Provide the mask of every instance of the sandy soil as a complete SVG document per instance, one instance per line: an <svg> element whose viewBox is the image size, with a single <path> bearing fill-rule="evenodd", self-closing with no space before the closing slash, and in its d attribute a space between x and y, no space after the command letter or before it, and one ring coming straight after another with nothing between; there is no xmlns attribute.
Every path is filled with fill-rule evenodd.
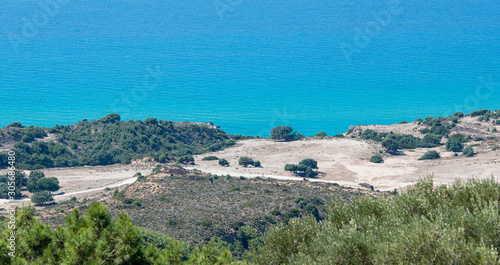
<svg viewBox="0 0 500 265"><path fill-rule="evenodd" d="M383 148L378 143L367 140L344 138L328 138L322 139L315 138L290 142L276 142L265 139L256 139L241 141L235 146L221 151L195 156L196 165L187 168L196 169L214 174L229 174L234 176L257 177L291 178L301 180L293 174L284 170L284 165L288 163L297 163L303 159L310 158L317 160L321 174L314 180L332 182L358 188L360 183L370 183L375 189L386 190L401 189L429 173L435 173L434 179L436 183L449 183L458 178L467 178L471 177L486 178L492 175L500 178L500 151L487 151L489 147L482 148L475 157L469 158L459 156L454 158L452 152L446 152L443 146L431 149L425 149L405 150L403 154L395 156L384 155L385 162L381 164L370 163L369 158ZM238 165L237 160L242 156L247 156L260 161L263 168L245 168ZM442 158L438 160L418 161L420 157L428 150L435 150L441 153ZM212 155L227 159L230 163L229 167L220 167L217 161L202 161L203 157Z"/></svg>
<svg viewBox="0 0 500 265"><path fill-rule="evenodd" d="M370 140L352 139L349 134L346 138L318 137L289 142L278 142L267 139L256 139L240 141L234 146L221 151L195 156L196 165L185 167L189 169L197 169L211 174L253 177L270 177L278 179L302 181L302 178L283 170L286 163L297 163L306 158L317 159L320 175L310 181L332 182L351 187L361 188L360 184L368 184L379 190L404 190L405 187L414 183L420 178L433 173L435 184L450 183L459 178L486 178L493 175L499 181L500 173L500 133L490 132L495 127L500 131L500 125L494 126L491 122L478 122L476 118L464 117L451 132L483 137L483 141L470 141L464 145L473 145L477 153L474 157L468 158L445 151L445 146L429 149L404 150L400 155L383 154L384 164L369 163L369 157L383 150L379 143ZM55 196L55 202L63 201L75 196L79 199L100 196L106 187L114 188L135 182L134 173L139 172L147 176L156 165L151 159L142 159L129 165L44 169L46 177L58 177L61 187L60 194ZM405 124L354 126L352 134L357 135L368 128L381 132L392 132L402 134L412 134L417 137L424 137L419 131L427 126L413 122ZM242 155L261 161L262 168L244 167L238 165L238 160ZM417 160L428 150L438 151L443 158L437 160ZM217 161L202 161L203 157L213 155L230 161L230 167L219 166ZM29 204L29 198L15 202L19 204ZM4 208L8 200L0 200L0 208ZM0 170L0 174L6 174L5 170ZM498 149L493 151L494 146ZM497 139L487 139L493 137Z"/></svg>
<svg viewBox="0 0 500 265"><path fill-rule="evenodd" d="M85 197L96 196L96 193L102 192L106 187L111 188L119 187L133 183L137 178L133 176L138 172L147 176L156 165L152 163L148 163L142 164L134 163L129 165L120 165L102 166L86 167L62 168L42 169L46 177L55 177L59 180L61 188L54 197L56 202L67 200L74 196L80 199ZM18 205L30 203L30 199L15 200ZM0 200L0 208L4 208L7 204L9 200ZM31 196L26 190L22 193ZM4 169L0 174L6 173Z"/></svg>

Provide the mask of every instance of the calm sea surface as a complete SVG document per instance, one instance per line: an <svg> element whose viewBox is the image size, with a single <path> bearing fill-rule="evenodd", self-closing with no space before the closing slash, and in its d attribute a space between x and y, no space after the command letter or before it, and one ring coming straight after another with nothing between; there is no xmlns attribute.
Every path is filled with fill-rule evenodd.
<svg viewBox="0 0 500 265"><path fill-rule="evenodd" d="M460 1L442 0L431 3L405 0L375 1L322 1L205 0L180 1L166 0L82 1L72 0L48 1L1 0L0 8L0 127L15 121L28 125L50 126L73 123L85 118L97 119L109 113L119 113L124 120L154 117L167 120L213 122L229 133L268 136L271 128L278 125L289 125L306 136L325 130L329 135L345 132L351 124L388 124L419 117L449 115L456 111L469 112L479 108L500 109L500 4L496 1Z"/></svg>

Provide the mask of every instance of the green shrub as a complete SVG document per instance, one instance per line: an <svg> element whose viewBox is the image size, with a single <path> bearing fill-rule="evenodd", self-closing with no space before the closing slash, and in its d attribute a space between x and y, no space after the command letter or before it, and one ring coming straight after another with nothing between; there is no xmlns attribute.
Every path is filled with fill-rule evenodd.
<svg viewBox="0 0 500 265"><path fill-rule="evenodd" d="M238 164L243 166L246 167L249 165L254 165L254 160L252 158L246 157L240 157L238 161Z"/></svg>
<svg viewBox="0 0 500 265"><path fill-rule="evenodd" d="M318 168L317 163L317 161L313 159L307 158L308 159L304 159L300 162L299 163L300 165L304 165L313 168L311 169L316 169Z"/></svg>
<svg viewBox="0 0 500 265"><path fill-rule="evenodd" d="M429 134L427 134L420 142L418 145L418 147L426 148L430 148L435 147L440 145L442 137L441 135Z"/></svg>
<svg viewBox="0 0 500 265"><path fill-rule="evenodd" d="M448 151L457 152L461 152L463 149L463 143L467 141L463 135L459 134L455 134L451 136L446 143L446 150Z"/></svg>
<svg viewBox="0 0 500 265"><path fill-rule="evenodd" d="M307 178L312 178L317 176L318 175L318 171L314 171L312 167L310 165L311 165L316 166L318 164L313 163L314 160L310 159L312 160L306 160L306 163L309 164L309 165L301 164L286 164L284 168L286 172L287 171L290 171L295 173L295 174L303 176Z"/></svg>
<svg viewBox="0 0 500 265"><path fill-rule="evenodd" d="M204 161L220 160L219 159L219 158L215 156L208 156L201 159Z"/></svg>
<svg viewBox="0 0 500 265"><path fill-rule="evenodd" d="M31 201L36 204L43 204L47 202L50 202L54 200L52 194L48 191L44 190L42 191L38 191L33 194L31 198Z"/></svg>
<svg viewBox="0 0 500 265"><path fill-rule="evenodd" d="M373 155L370 159L370 162L375 163L383 163L384 161L381 155L377 154Z"/></svg>
<svg viewBox="0 0 500 265"><path fill-rule="evenodd" d="M113 114L108 114L108 115L98 120L99 122L104 123L112 123L119 122L121 119L120 115L112 113Z"/></svg>
<svg viewBox="0 0 500 265"><path fill-rule="evenodd" d="M318 133L314 136L318 137L322 137L327 136L327 133L323 131L322 131Z"/></svg>
<svg viewBox="0 0 500 265"><path fill-rule="evenodd" d="M418 159L419 160L426 160L439 159L440 157L439 153L435 151L430 151L426 152L423 156Z"/></svg>
<svg viewBox="0 0 500 265"><path fill-rule="evenodd" d="M35 181L28 184L27 187L28 191L34 193L34 192L45 191L49 191L53 192L59 190L60 188L58 179L54 177L46 178L47 177L42 177Z"/></svg>
<svg viewBox="0 0 500 265"><path fill-rule="evenodd" d="M223 158L219 159L219 162L218 160L219 165L224 166L229 166L230 163L226 160L226 159Z"/></svg>
<svg viewBox="0 0 500 265"><path fill-rule="evenodd" d="M138 172L133 176L136 177L137 177L137 181L145 181L146 179L145 175L144 177L140 172Z"/></svg>
<svg viewBox="0 0 500 265"><path fill-rule="evenodd" d="M283 140L288 141L295 140L298 138L296 130L295 132L294 132L292 127L288 126L278 126L273 128L272 129L270 135L270 139Z"/></svg>
<svg viewBox="0 0 500 265"><path fill-rule="evenodd" d="M482 109L484 110L475 111L471 112L470 116L472 117L481 116L491 112L491 111L487 109Z"/></svg>
<svg viewBox="0 0 500 265"><path fill-rule="evenodd" d="M431 130L430 128L430 133L437 135L442 135L444 136L449 134L449 130L448 128L444 126L439 123L437 124L432 125Z"/></svg>
<svg viewBox="0 0 500 265"><path fill-rule="evenodd" d="M307 167L305 171L304 176L307 178L313 178L317 176L318 174L318 172L313 170L311 167Z"/></svg>
<svg viewBox="0 0 500 265"><path fill-rule="evenodd" d="M179 157L177 160L178 163L187 164L194 164L194 157L191 155L186 155Z"/></svg>
<svg viewBox="0 0 500 265"><path fill-rule="evenodd" d="M389 138L382 141L382 147L386 148L386 150L390 153L396 153L398 151L399 147L399 146L398 142L394 140Z"/></svg>
<svg viewBox="0 0 500 265"><path fill-rule="evenodd" d="M428 128L424 128L420 130L421 135L422 134L426 134L430 132L430 129Z"/></svg>
<svg viewBox="0 0 500 265"><path fill-rule="evenodd" d="M23 127L21 123L17 122L14 122L9 125L7 126L10 127L17 128L21 128Z"/></svg>
<svg viewBox="0 0 500 265"><path fill-rule="evenodd" d="M462 154L466 157L472 157L474 154L473 148L471 147L466 147L465 149L464 147Z"/></svg>

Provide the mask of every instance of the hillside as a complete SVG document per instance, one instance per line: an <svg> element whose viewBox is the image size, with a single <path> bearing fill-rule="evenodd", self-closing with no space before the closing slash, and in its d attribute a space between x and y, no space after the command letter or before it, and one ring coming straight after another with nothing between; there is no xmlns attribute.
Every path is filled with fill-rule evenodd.
<svg viewBox="0 0 500 265"><path fill-rule="evenodd" d="M154 157L156 161L163 162L175 161L176 158L184 155L197 154L209 151L214 151L234 144L233 137L227 134L215 126L208 124L185 122L173 122L149 118L144 121L121 121L119 114L110 114L100 119L92 121L83 120L73 125L61 126L57 125L51 128L37 127L31 126L26 128L17 122L0 129L0 169L7 166L7 160L6 151L12 149L17 153L17 168L31 170L40 168L107 165L120 163L127 164L133 159L148 157Z"/></svg>
<svg viewBox="0 0 500 265"><path fill-rule="evenodd" d="M211 175L175 167L157 167L150 176L139 177L138 181L117 192L113 190L108 190L83 201L70 203L62 203L44 208L41 218L43 222L54 225L63 225L62 211L69 212L75 208L84 208L93 201L100 201L107 204L112 215L116 217L121 212L127 213L135 225L149 229L192 244L201 243L206 244L214 236L232 244L238 241L238 232L241 227L251 227L261 236L271 227L287 222L292 218L312 214L319 220L325 217L329 202L334 199L346 202L360 195L381 196L388 196L388 193L380 193L346 188L338 185L304 181L282 181L270 179L248 179L237 177Z"/></svg>

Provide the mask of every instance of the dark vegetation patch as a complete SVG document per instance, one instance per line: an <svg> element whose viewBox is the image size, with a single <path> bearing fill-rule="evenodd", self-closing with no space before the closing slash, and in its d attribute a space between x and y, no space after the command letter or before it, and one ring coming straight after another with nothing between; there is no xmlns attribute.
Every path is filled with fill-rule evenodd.
<svg viewBox="0 0 500 265"><path fill-rule="evenodd" d="M383 147L390 153L398 153L399 150L419 148L433 148L441 145L442 138L449 138L446 143L446 150L453 152L462 152L464 147L463 144L469 140L474 139L474 141L483 141L483 137L477 136L473 139L470 135L466 137L461 134L451 134L451 129L460 123L460 119L466 116L477 117L479 121L488 121L492 120L492 124L500 124L500 110L493 111L487 110L479 110L465 116L462 112L458 112L448 117L426 117L424 120L420 118L414 121L420 125L425 125L418 131L424 136L421 138L408 134L399 134L378 132L374 130L367 129L359 134L359 138L364 139L368 139L380 142ZM351 133L354 131L351 127L347 134ZM496 137L490 136L492 140L496 140ZM494 132L497 132L496 128L493 128ZM356 135L351 135L351 137L356 137Z"/></svg>
<svg viewBox="0 0 500 265"><path fill-rule="evenodd" d="M400 195L388 198L377 198L359 197L351 203L332 202L327 217L321 223L310 217L304 217L290 221L287 225L282 225L272 228L264 238L264 245L255 256L253 261L258 264L494 264L498 263L500 244L498 237L500 232L498 204L500 200L500 184L493 179L457 181L451 185L434 186L432 178L425 178Z"/></svg>
<svg viewBox="0 0 500 265"><path fill-rule="evenodd" d="M440 157L439 153L435 151L427 151L423 156L418 159L419 160L428 160L439 159Z"/></svg>
<svg viewBox="0 0 500 265"><path fill-rule="evenodd" d="M91 121L83 120L73 125L57 125L51 128L39 127L23 127L19 122L0 129L0 144L14 142L14 150L17 155L17 167L21 169L35 169L57 167L108 165L117 163L128 164L133 159L152 157L159 162L174 161L179 158L184 162L190 163L189 156L218 150L234 144L236 137L232 137L221 130L207 124L158 120L154 118L149 118L144 121L121 121L118 114L110 114L98 120ZM8 166L6 153L0 153L0 169ZM241 136L237 138L247 138Z"/></svg>

